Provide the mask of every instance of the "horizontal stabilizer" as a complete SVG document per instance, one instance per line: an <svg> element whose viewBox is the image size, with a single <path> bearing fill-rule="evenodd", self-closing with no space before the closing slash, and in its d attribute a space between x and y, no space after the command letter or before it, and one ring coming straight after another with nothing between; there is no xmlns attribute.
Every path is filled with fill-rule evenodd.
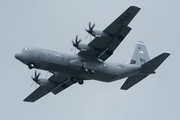
<svg viewBox="0 0 180 120"><path fill-rule="evenodd" d="M136 76L128 77L128 78L125 82L121 88L123 90L128 90L128 89L136 84L142 80L149 75L134 75Z"/></svg>
<svg viewBox="0 0 180 120"><path fill-rule="evenodd" d="M168 53L163 53L158 56L152 59L146 63L141 66L143 69L141 72L142 74L145 73L151 73L155 71L153 70L156 70L161 64L170 54Z"/></svg>
<svg viewBox="0 0 180 120"><path fill-rule="evenodd" d="M127 90L139 82L145 78L150 74L155 73L154 71L161 65L161 63L171 54L167 53L163 53L158 56L154 58L142 65L141 64L142 69L140 73L136 75L129 77L128 78L122 86L121 89L123 90Z"/></svg>

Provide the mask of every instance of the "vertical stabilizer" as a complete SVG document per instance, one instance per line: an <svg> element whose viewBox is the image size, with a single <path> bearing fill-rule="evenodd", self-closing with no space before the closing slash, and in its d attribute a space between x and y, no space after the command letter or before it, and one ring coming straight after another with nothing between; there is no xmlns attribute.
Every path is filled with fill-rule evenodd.
<svg viewBox="0 0 180 120"><path fill-rule="evenodd" d="M145 45L144 42L138 41L136 45L134 53L132 58L130 64L134 64L141 65L149 61L149 56Z"/></svg>

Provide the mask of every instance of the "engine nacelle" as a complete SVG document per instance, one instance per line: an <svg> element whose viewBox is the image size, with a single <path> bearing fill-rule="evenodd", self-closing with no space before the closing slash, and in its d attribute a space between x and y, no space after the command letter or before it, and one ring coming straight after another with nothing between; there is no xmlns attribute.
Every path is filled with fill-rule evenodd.
<svg viewBox="0 0 180 120"><path fill-rule="evenodd" d="M79 44L78 47L79 50L82 51L94 51L94 49L86 44Z"/></svg>
<svg viewBox="0 0 180 120"><path fill-rule="evenodd" d="M93 30L91 35L95 37L110 37L110 35L102 31L97 30Z"/></svg>
<svg viewBox="0 0 180 120"><path fill-rule="evenodd" d="M71 60L69 63L69 65L72 69L79 70L82 68L82 62L79 60Z"/></svg>
<svg viewBox="0 0 180 120"><path fill-rule="evenodd" d="M48 79L43 78L39 78L38 80L38 84L42 86L45 86L51 83Z"/></svg>

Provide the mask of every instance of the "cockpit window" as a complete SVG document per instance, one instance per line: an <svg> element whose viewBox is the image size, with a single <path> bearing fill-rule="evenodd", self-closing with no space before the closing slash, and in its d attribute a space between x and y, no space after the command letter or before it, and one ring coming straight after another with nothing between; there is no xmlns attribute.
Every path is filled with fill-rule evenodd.
<svg viewBox="0 0 180 120"><path fill-rule="evenodd" d="M25 51L29 49L30 48L25 47L27 48L23 48L23 51Z"/></svg>

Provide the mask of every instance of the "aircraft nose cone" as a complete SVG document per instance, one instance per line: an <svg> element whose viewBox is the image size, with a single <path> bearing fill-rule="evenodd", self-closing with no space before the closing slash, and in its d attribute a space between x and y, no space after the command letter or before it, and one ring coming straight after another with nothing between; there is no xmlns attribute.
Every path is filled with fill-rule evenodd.
<svg viewBox="0 0 180 120"><path fill-rule="evenodd" d="M25 64L26 64L30 61L28 61L28 56L22 52L18 53L17 52L14 56L15 58Z"/></svg>
<svg viewBox="0 0 180 120"><path fill-rule="evenodd" d="M21 58L21 54L20 53L16 53L15 56L16 59L20 60Z"/></svg>

